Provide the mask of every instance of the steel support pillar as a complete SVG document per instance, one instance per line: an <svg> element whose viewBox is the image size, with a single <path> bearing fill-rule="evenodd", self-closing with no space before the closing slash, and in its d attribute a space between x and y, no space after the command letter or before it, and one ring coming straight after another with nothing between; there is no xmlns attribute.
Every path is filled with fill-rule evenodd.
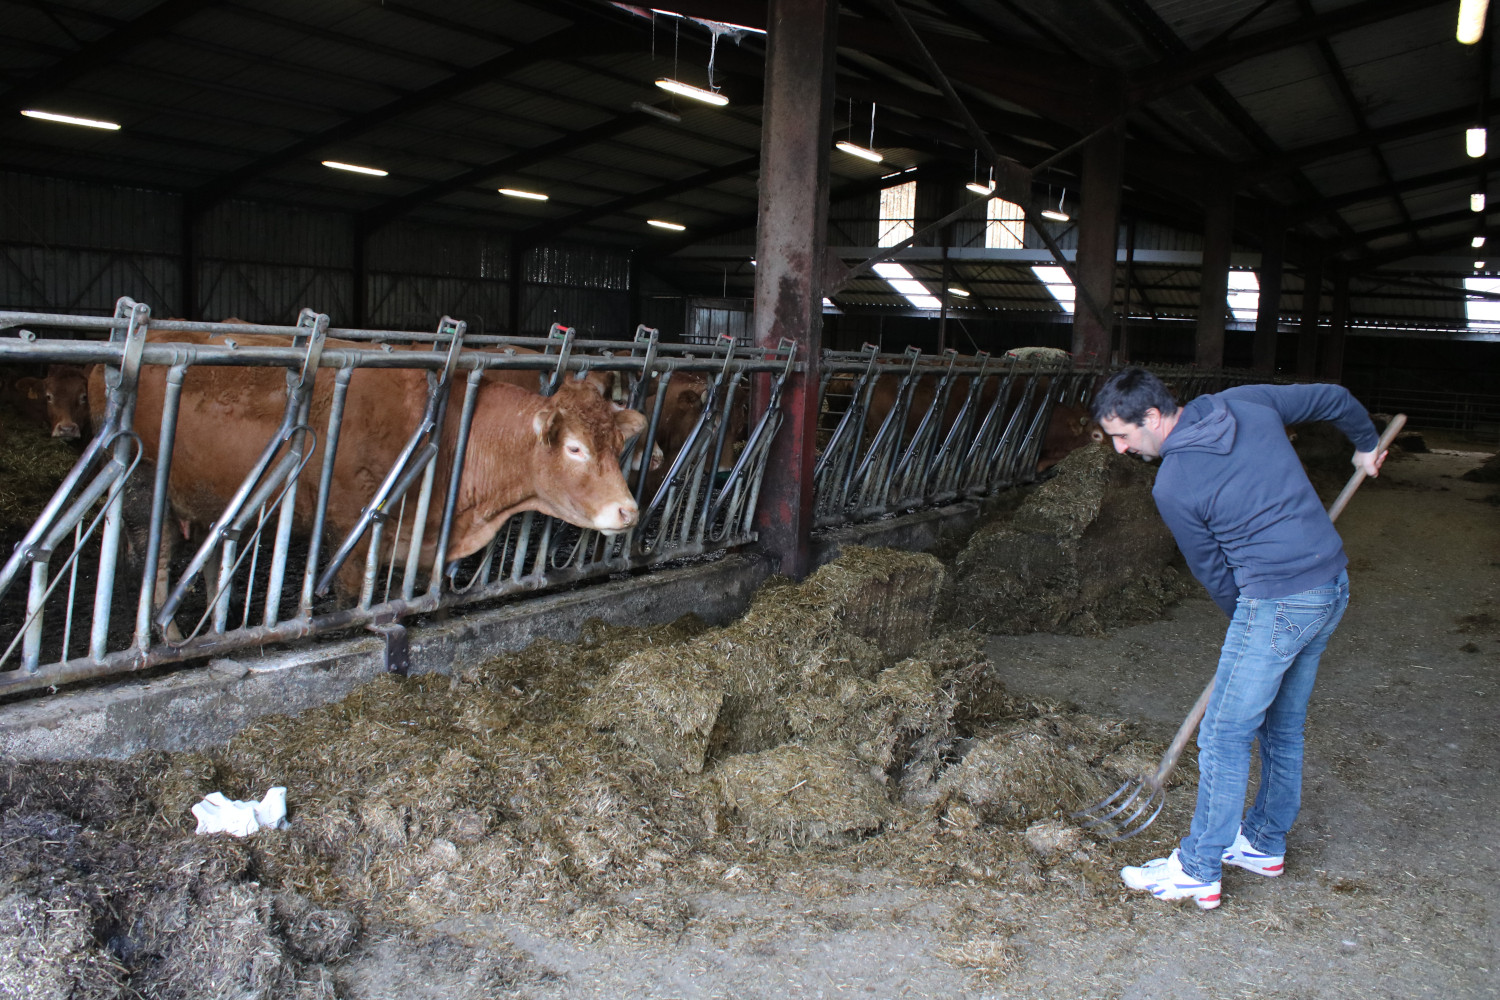
<svg viewBox="0 0 1500 1000"><path fill-rule="evenodd" d="M1263 221L1261 264L1258 275L1259 289L1258 310L1252 350L1252 366L1256 371L1266 375L1275 374L1285 242L1286 216L1284 207L1278 203L1266 203Z"/></svg>
<svg viewBox="0 0 1500 1000"><path fill-rule="evenodd" d="M1298 377L1310 379L1315 375L1318 350L1318 324L1321 310L1323 262L1321 250L1310 247L1304 270L1303 308L1298 346L1296 373Z"/></svg>
<svg viewBox="0 0 1500 1000"><path fill-rule="evenodd" d="M1215 180L1206 180L1204 191L1205 220L1199 307L1195 346L1195 363L1201 368L1221 368L1224 362L1225 319L1228 308L1227 300L1228 278L1232 240L1234 189Z"/></svg>
<svg viewBox="0 0 1500 1000"><path fill-rule="evenodd" d="M1082 174L1077 261L1077 276L1081 294L1077 299L1072 341L1072 354L1082 362L1109 361L1113 345L1115 272L1118 246L1119 207L1121 198L1124 142L1123 118L1088 139L1082 151Z"/></svg>
<svg viewBox="0 0 1500 1000"><path fill-rule="evenodd" d="M1341 382L1345 341L1349 319L1350 296L1349 291L1349 277L1346 271L1339 269L1334 272L1332 310L1330 328L1321 345L1317 365L1318 378L1330 382Z"/></svg>
<svg viewBox="0 0 1500 1000"><path fill-rule="evenodd" d="M755 524L762 550L779 563L779 572L800 580L811 568L810 533L814 517L813 472L815 466L823 287L837 7L837 0L771 0L767 14L767 46L760 170L754 310L756 345L774 349L783 337L794 342L804 371L789 378L783 397L784 422L773 447L760 494Z"/></svg>

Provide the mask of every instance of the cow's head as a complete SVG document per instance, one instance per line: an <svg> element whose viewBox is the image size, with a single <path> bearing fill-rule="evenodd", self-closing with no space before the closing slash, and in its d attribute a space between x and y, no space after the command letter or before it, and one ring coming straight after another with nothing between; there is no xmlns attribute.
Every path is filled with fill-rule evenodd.
<svg viewBox="0 0 1500 1000"><path fill-rule="evenodd" d="M544 512L578 526L613 534L633 527L639 515L638 505L627 488L620 466L620 456L626 439L645 430L646 419L642 414L606 400L597 385L585 380L566 380L533 416L532 427L541 453L535 467L535 493L544 505Z"/></svg>
<svg viewBox="0 0 1500 1000"><path fill-rule="evenodd" d="M52 437L75 440L83 436L84 428L89 425L88 380L83 369L75 365L51 365L45 378L24 378L17 381L17 389L39 409L45 407L46 421Z"/></svg>

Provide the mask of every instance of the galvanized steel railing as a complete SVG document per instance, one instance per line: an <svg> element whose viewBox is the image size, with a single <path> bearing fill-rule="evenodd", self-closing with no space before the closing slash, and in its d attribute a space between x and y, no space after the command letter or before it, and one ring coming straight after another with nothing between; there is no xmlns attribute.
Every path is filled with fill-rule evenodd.
<svg viewBox="0 0 1500 1000"><path fill-rule="evenodd" d="M408 616L619 572L752 541L752 521L770 445L781 422L780 393L797 360L790 342L775 351L749 351L725 337L715 348L660 344L654 331L641 328L632 342L583 341L559 326L546 338L467 337L463 323L445 318L432 335L328 328L328 317L305 309L295 327L152 320L147 306L122 298L113 318L0 312L0 327L27 327L18 338L0 338L0 362L103 364L107 394L102 425L52 499L0 569L0 611L13 632L0 656L0 693L42 688L363 625L392 634ZM629 382L628 404L647 408L648 430L627 444L621 465L642 513L632 529L611 537L533 513L511 518L480 554L444 564L468 438L484 371L516 368L537 373L539 393L550 394L569 373L615 372ZM186 564L169 566L158 581L165 534L178 528L167 503L174 441L187 371L198 365L285 367L287 391L281 423ZM329 496L350 378L360 368L415 368L427 371L426 410L352 530L325 547ZM702 407L680 447L656 470L650 461L672 379L690 379ZM158 454L153 468L133 425L141 371L150 365L166 368ZM322 436L325 444L310 532L299 532L294 515L300 476ZM341 599L331 593L334 575L366 538L369 542L359 597ZM449 460L439 447L449 397L463 400L457 442ZM313 387L319 378L334 381L328 419L316 426L309 416ZM218 344L176 344L146 340L147 330L220 334ZM745 405L751 374L765 375L771 391L749 424ZM433 503L441 505L435 560L421 565L425 528ZM38 339L30 328L106 332L109 340ZM286 346L238 346L233 338L249 333L286 337ZM432 345L432 350L391 350L392 340ZM77 650L73 637L87 623L88 649ZM14 584L29 575L25 598Z"/></svg>
<svg viewBox="0 0 1500 1000"><path fill-rule="evenodd" d="M821 411L829 430L815 469L817 525L823 527L875 518L902 510L987 494L1036 479L1038 460L1056 407L1086 404L1100 371L1074 367L1064 351L1024 350L996 359L985 353L963 358L952 350L939 357L923 355L911 348L903 355L879 355L871 344L860 353L825 353Z"/></svg>

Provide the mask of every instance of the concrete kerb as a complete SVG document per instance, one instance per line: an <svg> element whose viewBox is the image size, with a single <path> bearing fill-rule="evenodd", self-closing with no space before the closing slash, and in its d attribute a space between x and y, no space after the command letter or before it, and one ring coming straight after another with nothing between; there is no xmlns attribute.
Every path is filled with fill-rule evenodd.
<svg viewBox="0 0 1500 1000"><path fill-rule="evenodd" d="M296 650L259 653L249 649L200 667L150 679L132 679L0 707L0 752L10 759L123 759L147 749L177 751L222 744L264 714L292 714L341 699L383 671L382 639L370 635ZM573 640L587 621L598 618L613 624L664 624L692 612L712 624L723 624L742 614L771 571L769 559L755 553L735 553L714 561L658 571L556 594L545 594L502 607L409 629L411 672L451 673L455 666L523 648L539 638ZM925 551L971 528L981 515L981 504L968 502L825 533L814 541L814 557L818 566L833 559L845 545L886 546Z"/></svg>

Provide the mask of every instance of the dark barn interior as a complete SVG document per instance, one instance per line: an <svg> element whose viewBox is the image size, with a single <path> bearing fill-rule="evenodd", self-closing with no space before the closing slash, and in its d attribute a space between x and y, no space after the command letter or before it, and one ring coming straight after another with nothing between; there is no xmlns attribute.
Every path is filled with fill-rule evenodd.
<svg viewBox="0 0 1500 1000"><path fill-rule="evenodd" d="M0 557L0 752L0 1000L875 998L1494 997L1500 872L1483 820L1498 808L1494 699L1500 671L1500 244L1489 244L1487 128L1497 74L1485 2L1449 0L678 0L668 9L586 0L0 0ZM1198 754L1190 743L1152 829L1123 842L1082 825L1077 809L1156 767L1218 655L1224 618L1190 574L1151 497L1158 465L1112 454L1085 406L1101 371L1148 365L1182 398L1248 383L1341 383L1377 418L1406 413L1406 431L1338 523L1356 596L1323 664L1309 718L1304 807L1281 879L1225 871L1223 908L1207 915L1124 890L1120 867L1172 849L1192 818ZM431 472L464 449L428 444L361 476L421 499L402 582L384 508L348 501L371 543L364 587L312 593L339 535L320 519L337 482L328 461L316 527L293 526L294 489L259 485L256 535L169 505L172 452L40 429L37 388L60 392L49 362L99 364L67 385L114 404L147 306L153 378L238 365L273 336L323 356L319 385L391 364L390 351L464 340L468 400L520 397L542 414L570 359L483 355L501 339L577 335L580 382L618 370L605 422L667 412L670 381L696 409L660 471L644 458L666 435L590 439L623 489L619 532L532 506L498 517L481 549L422 551L418 518L449 528L461 494ZM314 479L304 442L344 426L296 405L290 348L252 360L286 409L280 484ZM283 787L287 821L241 837L201 836L191 806L212 791L248 803ZM1350 480L1349 441L1328 426L1302 425L1290 437L1324 505ZM167 388L149 419L209 453L242 444L245 424L193 424L231 392L180 419ZM924 365L876 415L857 409L865 360L887 388ZM99 492L49 509L87 462ZM455 370L426 357L429 416ZM546 413L525 424L552 447L578 448ZM358 411L371 425L399 407L395 389ZM164 619L152 559L179 582Z"/></svg>

